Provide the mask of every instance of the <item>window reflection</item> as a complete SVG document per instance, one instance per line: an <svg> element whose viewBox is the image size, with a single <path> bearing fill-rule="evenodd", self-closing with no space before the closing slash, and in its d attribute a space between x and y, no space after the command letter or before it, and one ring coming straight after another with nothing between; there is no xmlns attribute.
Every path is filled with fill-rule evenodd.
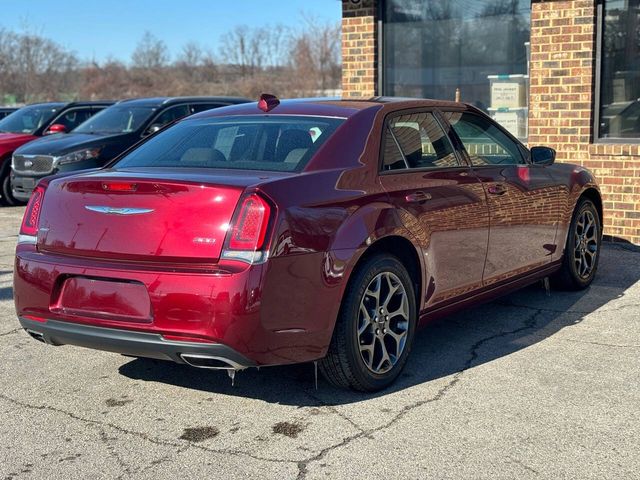
<svg viewBox="0 0 640 480"><path fill-rule="evenodd" d="M640 0L607 0L604 4L604 12L602 50L602 67L600 84L601 100L599 133L601 138L640 138Z"/></svg>
<svg viewBox="0 0 640 480"><path fill-rule="evenodd" d="M530 36L530 2L525 0L390 0L384 3L384 49L383 53L384 75L383 94L388 95L433 98L454 100L457 87L460 91L462 99L485 110L498 105L491 105L490 75L527 74L527 49L525 45Z"/></svg>

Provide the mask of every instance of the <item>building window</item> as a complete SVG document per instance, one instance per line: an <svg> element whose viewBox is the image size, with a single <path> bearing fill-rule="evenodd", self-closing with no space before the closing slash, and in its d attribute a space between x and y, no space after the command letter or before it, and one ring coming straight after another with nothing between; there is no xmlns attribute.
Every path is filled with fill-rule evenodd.
<svg viewBox="0 0 640 480"><path fill-rule="evenodd" d="M382 67L382 94L387 95L455 100L458 90L462 101L469 102L486 111L518 138L526 139L528 78L528 48L530 36L530 0L467 0L453 1L431 0L386 0L382 7L383 34Z"/></svg>
<svg viewBox="0 0 640 480"><path fill-rule="evenodd" d="M599 84L600 96L599 122L598 129L600 139L640 139L640 0L606 0L604 4L601 37L601 68Z"/></svg>

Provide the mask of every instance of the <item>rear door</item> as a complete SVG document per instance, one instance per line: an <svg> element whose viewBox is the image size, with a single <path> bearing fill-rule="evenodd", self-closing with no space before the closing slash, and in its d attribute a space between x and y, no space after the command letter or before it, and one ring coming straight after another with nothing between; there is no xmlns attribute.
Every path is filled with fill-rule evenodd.
<svg viewBox="0 0 640 480"><path fill-rule="evenodd" d="M529 164L525 157L528 152L519 143L512 139L490 119L478 113L466 111L452 111L444 114L462 145L475 174L482 183L486 192L490 215L490 237L484 276L485 285L496 283L549 263L556 248L555 237L560 208L558 187L544 168Z"/></svg>
<svg viewBox="0 0 640 480"><path fill-rule="evenodd" d="M426 267L425 278L426 291L425 304L429 306L449 301L463 293L482 287L482 275L488 243L488 211L482 185L454 149L444 128L434 112L426 110L397 114L387 120L384 129L380 181L397 210L401 222L411 233L420 246Z"/></svg>

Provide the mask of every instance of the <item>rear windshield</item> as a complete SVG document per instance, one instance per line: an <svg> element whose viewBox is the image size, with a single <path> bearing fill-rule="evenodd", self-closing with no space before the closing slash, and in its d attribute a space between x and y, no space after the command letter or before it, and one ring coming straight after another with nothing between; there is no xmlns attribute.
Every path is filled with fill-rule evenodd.
<svg viewBox="0 0 640 480"><path fill-rule="evenodd" d="M39 105L37 106L30 106L24 107L3 118L0 122L0 132L34 134L40 127L49 122L57 111L59 107L43 106Z"/></svg>
<svg viewBox="0 0 640 480"><path fill-rule="evenodd" d="M153 107L137 107L113 106L103 110L90 118L78 126L73 133L94 133L107 134L128 133L136 131L146 122L155 110Z"/></svg>
<svg viewBox="0 0 640 480"><path fill-rule="evenodd" d="M188 167L225 169L277 171L296 171L301 169L319 148L344 120L335 118L302 116L264 116L221 117L183 121L152 138L117 162L116 167Z"/></svg>

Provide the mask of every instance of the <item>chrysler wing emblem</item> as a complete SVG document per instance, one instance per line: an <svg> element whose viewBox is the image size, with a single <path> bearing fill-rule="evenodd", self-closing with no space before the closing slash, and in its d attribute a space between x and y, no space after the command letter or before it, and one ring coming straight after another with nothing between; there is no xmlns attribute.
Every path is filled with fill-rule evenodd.
<svg viewBox="0 0 640 480"><path fill-rule="evenodd" d="M133 215L140 214L149 213L154 211L154 209L142 208L130 208L128 207L120 208L104 206L85 206L86 209L92 211L100 213L118 215Z"/></svg>

